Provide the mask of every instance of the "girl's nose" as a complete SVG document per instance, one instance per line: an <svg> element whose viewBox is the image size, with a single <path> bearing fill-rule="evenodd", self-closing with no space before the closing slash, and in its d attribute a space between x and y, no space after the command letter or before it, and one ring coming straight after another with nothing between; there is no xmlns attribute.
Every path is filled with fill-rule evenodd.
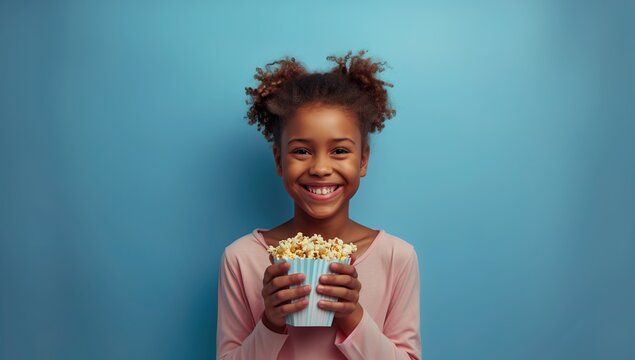
<svg viewBox="0 0 635 360"><path fill-rule="evenodd" d="M324 176L332 174L332 168L328 157L320 156L316 156L309 170L309 175Z"/></svg>

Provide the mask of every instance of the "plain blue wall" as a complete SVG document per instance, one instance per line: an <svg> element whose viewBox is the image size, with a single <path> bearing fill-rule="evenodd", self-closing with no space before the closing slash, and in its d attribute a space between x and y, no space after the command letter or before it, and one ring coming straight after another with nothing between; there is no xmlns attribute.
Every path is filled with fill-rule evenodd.
<svg viewBox="0 0 635 360"><path fill-rule="evenodd" d="M4 0L0 5L0 359L206 359L214 356L218 262L224 246L255 227L272 227L291 216L291 204L275 174L269 145L243 118L246 110L244 86L253 86L254 69L284 55L295 56L313 70L327 69L326 55L365 48L391 65L382 78L395 84L390 94L398 113L374 139L369 172L352 204L352 217L367 226L380 227L415 244L420 259L424 358L432 359L635 359L635 244L635 90L634 2L534 1L441 1L396 2L342 1L230 1L57 1L53 4Z"/></svg>

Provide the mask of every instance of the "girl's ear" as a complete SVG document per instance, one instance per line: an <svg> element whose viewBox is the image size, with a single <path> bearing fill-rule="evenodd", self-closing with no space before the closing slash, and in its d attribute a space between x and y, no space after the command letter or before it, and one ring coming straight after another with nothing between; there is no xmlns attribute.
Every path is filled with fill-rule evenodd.
<svg viewBox="0 0 635 360"><path fill-rule="evenodd" d="M274 143L273 146L273 154L275 163L276 171L276 172L278 176L282 176L281 157L280 150L278 146Z"/></svg>
<svg viewBox="0 0 635 360"><path fill-rule="evenodd" d="M369 144L365 144L364 148L362 152L361 166L360 173L360 177L364 177L366 175L367 171L368 162L370 154L370 148Z"/></svg>

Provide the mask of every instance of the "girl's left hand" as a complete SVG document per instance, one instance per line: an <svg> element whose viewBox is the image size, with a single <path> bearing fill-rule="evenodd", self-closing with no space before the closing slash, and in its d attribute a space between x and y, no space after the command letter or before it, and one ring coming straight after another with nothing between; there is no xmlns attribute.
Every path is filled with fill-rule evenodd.
<svg viewBox="0 0 635 360"><path fill-rule="evenodd" d="M340 301L332 301L322 300L318 302L318 306L322 309L334 312L334 324L340 328L347 335L354 329L361 320L363 310L359 302L359 295L362 285L358 279L358 275L354 266L340 263L330 263L330 270L336 274L321 275L320 280L320 285L317 286L317 292L321 294L338 298Z"/></svg>

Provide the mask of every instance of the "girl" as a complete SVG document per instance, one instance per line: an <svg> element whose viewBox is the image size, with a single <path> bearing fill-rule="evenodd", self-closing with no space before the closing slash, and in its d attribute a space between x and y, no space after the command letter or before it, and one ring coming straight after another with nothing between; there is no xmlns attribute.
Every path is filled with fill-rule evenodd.
<svg viewBox="0 0 635 360"><path fill-rule="evenodd" d="M419 274L417 256L412 245L382 230L369 228L349 219L349 202L358 189L360 178L366 175L370 151L368 134L383 129L384 121L393 117L396 111L389 106L386 86L393 86L377 78L384 64L364 57L365 50L356 55L340 57L328 56L336 65L327 73L310 73L293 58L286 58L257 69L258 88L246 88L250 106L247 117L250 125L254 123L272 145L276 169L294 203L294 217L273 229L256 229L226 247L221 261L218 296L217 358L225 359L421 359L421 342L419 328ZM325 238L338 237L357 246L350 265L331 263L330 270L335 274L323 276L315 290L309 286L288 288L304 281L304 273L288 274L289 263L274 264L267 251L269 245L277 246L279 240L294 236L299 232L309 235L320 234ZM308 303L306 296L313 291L338 298L337 302L321 301L317 306L335 313L332 327L294 327L285 325L285 315L302 310Z"/></svg>

